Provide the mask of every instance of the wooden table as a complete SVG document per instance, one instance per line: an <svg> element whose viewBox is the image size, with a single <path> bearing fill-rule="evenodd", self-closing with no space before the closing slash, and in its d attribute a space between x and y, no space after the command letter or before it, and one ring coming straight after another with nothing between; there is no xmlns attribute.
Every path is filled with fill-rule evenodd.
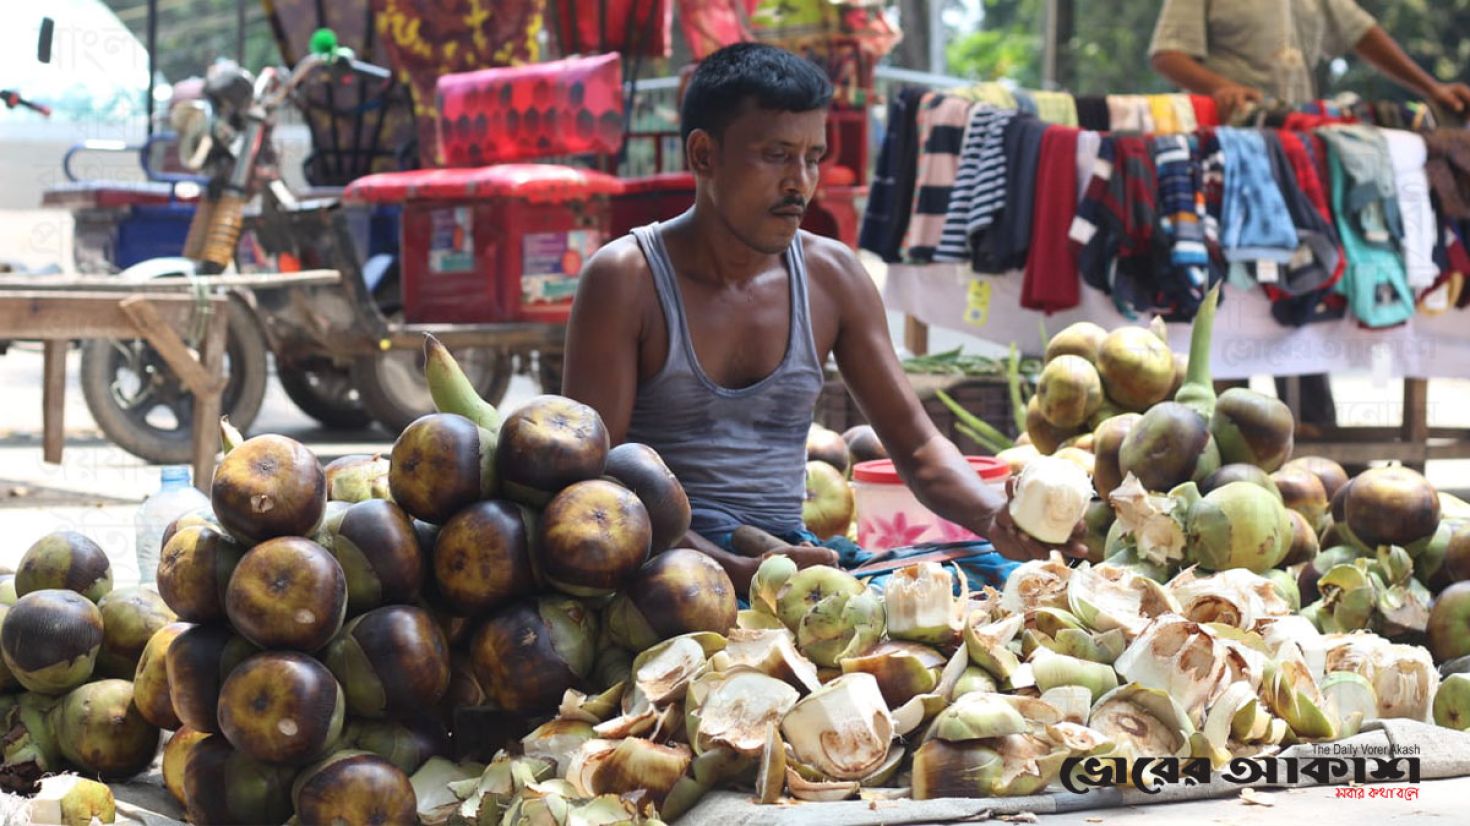
<svg viewBox="0 0 1470 826"><path fill-rule="evenodd" d="M65 440L64 407L66 356L71 339L146 339L195 397L192 426L193 477L196 486L207 492L212 478L222 395L226 382L222 371L228 328L228 297L217 293L201 297L179 293L176 285L172 292L116 291L125 286L113 279L109 289L0 290L0 340L39 340L44 342L43 391L43 454L46 462L60 463ZM203 337L196 352L183 341L201 309L208 308Z"/></svg>

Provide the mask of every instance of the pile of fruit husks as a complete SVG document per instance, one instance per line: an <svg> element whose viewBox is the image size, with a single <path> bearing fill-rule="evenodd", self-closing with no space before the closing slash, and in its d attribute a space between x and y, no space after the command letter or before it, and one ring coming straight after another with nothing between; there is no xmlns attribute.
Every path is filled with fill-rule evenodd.
<svg viewBox="0 0 1470 826"><path fill-rule="evenodd" d="M367 822L602 824L675 820L713 789L741 790L762 803L909 795L916 798L1029 794L1049 786L1069 756L1268 755L1290 743L1348 736L1376 717L1413 717L1464 729L1470 718L1470 628L1470 566L1470 508L1404 468L1373 469L1352 480L1331 461L1291 457L1293 421L1278 401L1240 390L1213 397L1206 364L1213 297L1200 314L1187 373L1153 331L1073 326L1054 338L1031 410L1030 444L1006 455L1020 477L1011 507L1018 525L1042 538L1085 517L1094 559L1071 567L1058 556L1017 568L1001 591L967 592L964 582L933 562L897 571L880 592L845 571L769 556L756 572L744 611L724 570L700 553L672 548L689 526L688 499L655 452L637 444L611 449L595 411L558 396L539 397L500 421L434 340L425 349L436 412L402 432L389 457L344 457L324 467L301 444L269 434L244 441L228 427L209 512L181 517L166 535L157 577L162 603L145 590L113 595L102 552L78 535L49 536L29 552L13 585L21 598L3 619L1 685L29 690L6 700L3 778L16 789L66 765L103 778L127 777L149 765L162 729L176 730L164 749L164 781L196 823Z"/></svg>

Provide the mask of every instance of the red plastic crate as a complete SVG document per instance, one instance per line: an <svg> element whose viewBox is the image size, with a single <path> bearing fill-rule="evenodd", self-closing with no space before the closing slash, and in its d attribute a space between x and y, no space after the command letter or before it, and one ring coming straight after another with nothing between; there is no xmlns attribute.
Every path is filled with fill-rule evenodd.
<svg viewBox="0 0 1470 826"><path fill-rule="evenodd" d="M606 200L600 197L590 202L547 204L500 198L478 201L415 201L405 205L402 221L402 279L406 320L415 323L479 323L529 320L564 323L569 315L578 275L585 260L608 239Z"/></svg>

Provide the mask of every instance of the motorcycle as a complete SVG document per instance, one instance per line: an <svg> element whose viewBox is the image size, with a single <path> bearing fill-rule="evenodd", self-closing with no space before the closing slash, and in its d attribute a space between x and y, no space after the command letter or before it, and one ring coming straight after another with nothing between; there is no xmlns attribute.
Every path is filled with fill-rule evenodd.
<svg viewBox="0 0 1470 826"><path fill-rule="evenodd" d="M256 76L229 60L219 61L206 72L203 98L183 104L170 113L170 125L177 135L179 159L184 167L207 176L179 256L150 259L123 270L116 278L141 281L166 276L205 276L246 269L251 262L241 258L267 258L254 264L300 261L291 253L313 244L292 234L312 231L313 221L293 221L293 213L322 206L299 201L282 180L272 134L283 105L304 105L300 93L313 81L344 87L369 86L366 101L381 97L394 82L390 70L356 59L352 52L325 37L291 69L268 67ZM250 289L231 289L222 409L240 429L247 430L259 412L269 377L268 351L273 350L281 386L299 407L328 426L355 428L367 426L376 418L365 409L351 377L351 363L322 352L270 347L270 312ZM105 434L124 449L157 463L187 460L193 397L146 341L89 340L82 345L80 380L89 409ZM391 278L379 268L364 266L385 315L394 312ZM471 378L493 396L501 365L488 364ZM410 386L402 393L428 401L427 393ZM327 260L315 264L344 270L346 262ZM241 240L249 229L252 236L243 257ZM247 209L258 200L258 214L247 215ZM353 254L351 247L336 254Z"/></svg>

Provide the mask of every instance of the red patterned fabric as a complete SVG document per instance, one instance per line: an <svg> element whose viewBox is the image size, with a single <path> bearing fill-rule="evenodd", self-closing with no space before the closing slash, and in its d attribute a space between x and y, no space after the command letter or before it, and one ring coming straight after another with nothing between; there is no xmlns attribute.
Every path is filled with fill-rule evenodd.
<svg viewBox="0 0 1470 826"><path fill-rule="evenodd" d="M1190 101L1196 117L1197 125L1201 127L1216 127L1220 125L1217 107L1212 97L1197 95L1189 95Z"/></svg>
<svg viewBox="0 0 1470 826"><path fill-rule="evenodd" d="M546 0L475 0L372 0L375 24L394 69L412 90L421 166L443 166L444 160L437 156L435 90L437 81L443 76L495 66L510 66L537 62L543 58L538 40L546 13Z"/></svg>
<svg viewBox="0 0 1470 826"><path fill-rule="evenodd" d="M614 154L620 149L624 130L621 68L618 55L613 53L592 57L576 58L518 67L498 68L441 77L436 90L439 114L437 135L442 161L445 166L476 166L568 154Z"/></svg>
<svg viewBox="0 0 1470 826"><path fill-rule="evenodd" d="M355 181L344 190L344 201L359 203L390 203L418 200L460 201L499 198L516 198L532 203L559 203L622 193L623 183L617 178L597 171L550 164L501 164L487 167L422 170L371 175Z"/></svg>
<svg viewBox="0 0 1470 826"><path fill-rule="evenodd" d="M749 41L754 39L747 22L748 17L758 0L679 0L679 17L684 36L695 62L699 61L721 48L732 43Z"/></svg>
<svg viewBox="0 0 1470 826"><path fill-rule="evenodd" d="M565 54L618 51L626 55L639 55L666 58L671 54L672 6L671 0L557 0L556 7L559 29L558 34Z"/></svg>

